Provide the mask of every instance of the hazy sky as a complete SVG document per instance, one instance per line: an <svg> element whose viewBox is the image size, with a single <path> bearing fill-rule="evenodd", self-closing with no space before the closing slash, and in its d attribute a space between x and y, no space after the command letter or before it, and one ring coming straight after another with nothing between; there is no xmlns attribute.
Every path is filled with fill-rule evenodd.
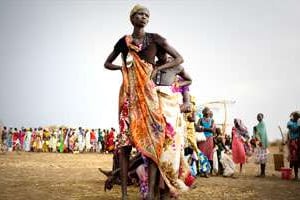
<svg viewBox="0 0 300 200"><path fill-rule="evenodd" d="M230 109L231 115L243 119L249 130L256 124L256 115L259 111L264 113L270 139L281 137L277 125L285 128L290 112L300 109L300 38L299 13L300 1L296 0L238 0L152 1L50 0L0 0L0 121L7 126L18 127L40 126L56 124L64 125L108 128L117 124L118 93L122 78L120 72L105 70L103 64L106 58L119 38L132 32L129 16L130 9L137 3L147 6L150 11L150 21L145 31L159 33L184 56L184 65L193 78L191 93L196 96L199 104L208 101L227 99L237 101Z"/></svg>

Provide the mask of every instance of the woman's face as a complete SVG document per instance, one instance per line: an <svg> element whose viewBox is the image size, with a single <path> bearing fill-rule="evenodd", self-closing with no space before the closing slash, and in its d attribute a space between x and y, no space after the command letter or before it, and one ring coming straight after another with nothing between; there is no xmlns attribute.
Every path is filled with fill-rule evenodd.
<svg viewBox="0 0 300 200"><path fill-rule="evenodd" d="M263 117L262 115L258 114L257 117L257 119L260 123L262 121Z"/></svg>
<svg viewBox="0 0 300 200"><path fill-rule="evenodd" d="M239 124L237 119L234 119L234 123L235 127L239 127Z"/></svg>
<svg viewBox="0 0 300 200"><path fill-rule="evenodd" d="M149 20L149 15L150 15L148 10L146 9L141 9L139 10L133 15L131 20L133 25L136 26L140 27L144 27L148 24Z"/></svg>
<svg viewBox="0 0 300 200"><path fill-rule="evenodd" d="M205 107L202 112L203 116L205 117L209 117L209 111L210 111L208 107Z"/></svg>

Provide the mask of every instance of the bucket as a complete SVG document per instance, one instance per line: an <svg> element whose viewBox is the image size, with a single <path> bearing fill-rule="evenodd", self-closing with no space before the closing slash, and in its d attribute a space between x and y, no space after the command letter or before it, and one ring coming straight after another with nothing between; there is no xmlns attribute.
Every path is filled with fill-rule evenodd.
<svg viewBox="0 0 300 200"><path fill-rule="evenodd" d="M290 180L291 178L292 173L292 169L290 168L284 168L282 167L280 171L281 171L281 178L285 180Z"/></svg>
<svg viewBox="0 0 300 200"><path fill-rule="evenodd" d="M285 167L284 166L284 158L283 154L275 154L273 155L274 161L275 172L276 171L281 171L281 168Z"/></svg>

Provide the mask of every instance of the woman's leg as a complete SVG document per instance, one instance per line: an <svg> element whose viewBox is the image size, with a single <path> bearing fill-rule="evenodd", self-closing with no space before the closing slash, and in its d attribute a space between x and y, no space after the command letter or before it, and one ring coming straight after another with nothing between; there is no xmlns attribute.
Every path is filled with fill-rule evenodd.
<svg viewBox="0 0 300 200"><path fill-rule="evenodd" d="M157 198L159 194L159 185L158 181L159 175L158 168L155 162L150 159L148 159L148 181L149 187L148 196L147 200L152 200L157 199Z"/></svg>
<svg viewBox="0 0 300 200"><path fill-rule="evenodd" d="M165 185L165 188L161 190L160 191L160 200L169 200L170 198L170 192L169 188Z"/></svg>
<svg viewBox="0 0 300 200"><path fill-rule="evenodd" d="M261 164L261 172L260 176L263 177L265 177L265 170L266 164Z"/></svg>
<svg viewBox="0 0 300 200"><path fill-rule="evenodd" d="M298 178L298 167L299 169L298 165L298 161L296 161L294 165L294 169L295 179L296 181Z"/></svg>
<svg viewBox="0 0 300 200"><path fill-rule="evenodd" d="M128 173L129 159L129 158L131 150L131 146L124 146L126 147L122 147L119 152L120 167L121 171L121 183L122 195L122 199L124 200L128 199L127 192Z"/></svg>
<svg viewBox="0 0 300 200"><path fill-rule="evenodd" d="M210 171L211 176L212 175L213 169L213 160L209 160L210 166L211 166Z"/></svg>

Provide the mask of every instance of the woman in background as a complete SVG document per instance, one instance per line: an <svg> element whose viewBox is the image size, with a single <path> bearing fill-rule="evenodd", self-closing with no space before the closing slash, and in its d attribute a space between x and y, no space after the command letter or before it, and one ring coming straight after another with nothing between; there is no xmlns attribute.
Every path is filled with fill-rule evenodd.
<svg viewBox="0 0 300 200"><path fill-rule="evenodd" d="M244 125L240 119L234 119L234 126L232 129L232 154L233 162L236 164L240 164L240 175L242 172L242 168L244 163L245 164L246 162L246 154L244 146L244 142L245 142L248 135L247 127Z"/></svg>
<svg viewBox="0 0 300 200"><path fill-rule="evenodd" d="M262 113L259 113L257 116L258 123L255 129L255 131L256 139L257 139L259 143L257 149L257 160L260 165L261 169L261 173L260 173L259 177L265 177L265 171L267 159L268 138L267 135L265 123L264 124L263 117L264 117Z"/></svg>
<svg viewBox="0 0 300 200"><path fill-rule="evenodd" d="M294 180L298 180L298 171L300 159L300 127L298 123L297 123L300 117L299 113L298 112L294 112L292 113L291 113L289 122L287 123L287 127L289 131L288 134L288 142L289 154L288 158L290 162L290 168L294 168L294 173L295 175Z"/></svg>
<svg viewBox="0 0 300 200"><path fill-rule="evenodd" d="M210 163L211 169L211 174L212 172L213 160L213 156L214 142L213 137L215 130L215 126L214 121L212 118L213 114L211 110L207 107L205 107L202 112L203 116L203 117L198 120L196 127L196 131L200 132L204 132L206 139L205 141L198 142L198 147L201 151L208 159Z"/></svg>

